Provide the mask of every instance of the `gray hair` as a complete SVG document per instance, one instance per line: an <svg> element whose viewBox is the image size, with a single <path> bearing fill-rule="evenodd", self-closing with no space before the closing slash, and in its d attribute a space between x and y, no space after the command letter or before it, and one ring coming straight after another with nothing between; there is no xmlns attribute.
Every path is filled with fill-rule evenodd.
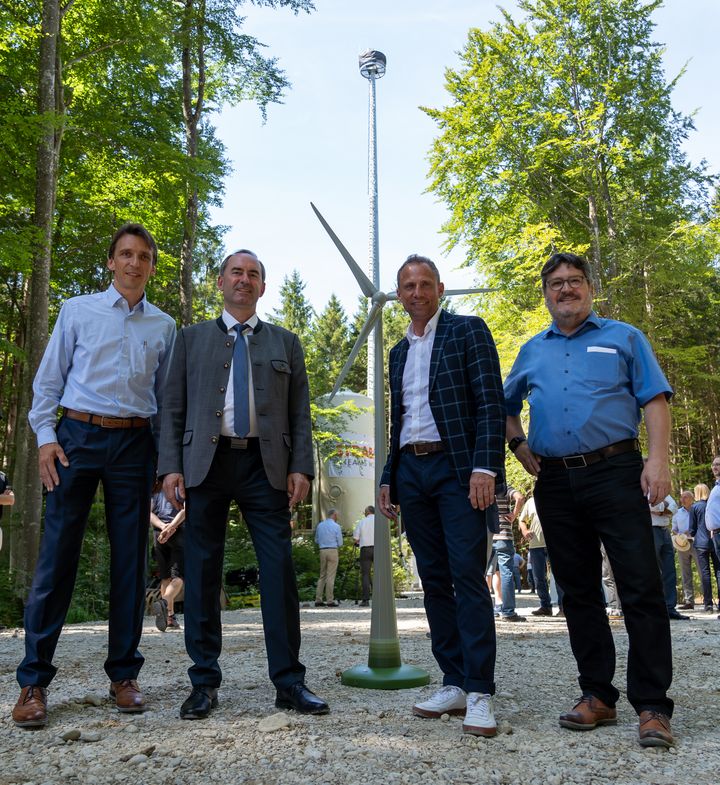
<svg viewBox="0 0 720 785"><path fill-rule="evenodd" d="M228 254L221 263L219 273L220 276L224 275L225 270L228 262L233 256L240 254L245 254L254 257L260 268L262 281L265 282L266 274L265 267L255 253L247 249L239 249Z"/></svg>

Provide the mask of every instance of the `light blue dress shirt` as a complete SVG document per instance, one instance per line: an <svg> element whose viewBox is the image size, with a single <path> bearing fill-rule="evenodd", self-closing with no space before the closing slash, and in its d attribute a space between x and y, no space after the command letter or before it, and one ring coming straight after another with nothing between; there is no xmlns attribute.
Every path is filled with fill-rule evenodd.
<svg viewBox="0 0 720 785"><path fill-rule="evenodd" d="M523 345L504 384L508 416L519 415L526 398L530 408L529 447L540 456L558 457L594 451L619 441L637 437L642 407L659 394L672 395L672 390L659 365L648 341L641 331L627 323L601 318L592 311L587 320L570 337L561 332L554 323Z"/></svg>
<svg viewBox="0 0 720 785"><path fill-rule="evenodd" d="M331 548L339 548L343 545L342 534L342 530L338 523L329 518L318 523L315 530L315 540L320 549Z"/></svg>
<svg viewBox="0 0 720 785"><path fill-rule="evenodd" d="M28 417L39 446L57 441L55 430L58 405L88 413L115 417L143 417L156 419L177 329L173 319L143 298L132 310L123 296L111 285L105 292L74 297L64 303L33 383L33 405Z"/></svg>
<svg viewBox="0 0 720 785"><path fill-rule="evenodd" d="M720 529L720 482L716 482L710 493L705 510L705 526L708 531L716 531Z"/></svg>

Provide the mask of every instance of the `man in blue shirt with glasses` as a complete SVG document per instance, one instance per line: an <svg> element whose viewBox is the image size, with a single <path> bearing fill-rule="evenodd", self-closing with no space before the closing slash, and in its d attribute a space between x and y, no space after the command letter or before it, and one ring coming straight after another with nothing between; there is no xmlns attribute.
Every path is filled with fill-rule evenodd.
<svg viewBox="0 0 720 785"><path fill-rule="evenodd" d="M673 393L644 335L631 325L599 317L592 309L593 289L588 262L572 253L553 254L541 271L542 288L553 324L524 344L505 383L508 445L527 471L537 477L534 494L556 580L565 592L563 602L572 650L577 662L582 696L572 710L560 716L561 726L580 731L617 723L615 704L620 694L612 683L615 667L615 650L601 587L601 541L609 556L621 598L630 645L627 666L627 697L640 717L639 738L641 746L670 746L674 743L669 723L674 704L667 694L673 675L669 621L654 546L648 505L663 499L671 489L668 456L670 417L667 400ZM648 439L648 457L644 465L637 438L643 408ZM520 417L524 399L530 404L530 428L526 440Z"/></svg>

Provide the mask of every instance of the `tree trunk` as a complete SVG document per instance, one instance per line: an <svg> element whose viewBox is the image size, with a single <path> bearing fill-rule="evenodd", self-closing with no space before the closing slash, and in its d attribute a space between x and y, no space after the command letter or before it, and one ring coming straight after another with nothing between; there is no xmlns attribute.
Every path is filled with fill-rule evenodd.
<svg viewBox="0 0 720 785"><path fill-rule="evenodd" d="M193 270L193 256L197 232L198 212L198 190L195 178L195 161L198 149L198 128L203 109L205 82L205 1L200 0L195 10L194 0L185 0L184 38L182 56L183 103L183 115L185 127L186 155L189 160L183 233L180 261L180 315L183 326L191 324L193 320L192 310L193 288L192 276ZM193 68L193 52L197 59L197 74ZM197 96L193 99L193 83L197 82Z"/></svg>
<svg viewBox="0 0 720 785"><path fill-rule="evenodd" d="M39 60L38 112L42 120L42 130L37 149L35 207L33 220L37 230L37 244L33 262L25 324L33 327L26 330L26 359L20 390L19 412L28 412L32 399L32 382L47 343L48 333L48 311L53 219L57 181L57 164L61 140L62 94L59 76L59 61L60 8L58 0L43 0ZM25 416L18 419L16 438L15 484L17 501L16 513L22 524L15 539L11 560L16 592L24 597L32 578L40 540L42 503L42 494L35 442Z"/></svg>

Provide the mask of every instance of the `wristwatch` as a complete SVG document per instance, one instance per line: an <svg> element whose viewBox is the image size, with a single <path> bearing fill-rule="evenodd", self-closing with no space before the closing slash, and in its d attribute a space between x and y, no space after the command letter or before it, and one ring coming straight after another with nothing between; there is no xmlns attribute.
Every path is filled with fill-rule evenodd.
<svg viewBox="0 0 720 785"><path fill-rule="evenodd" d="M509 441L508 446L511 452L515 453L520 444L527 441L526 437L522 436L515 436Z"/></svg>

